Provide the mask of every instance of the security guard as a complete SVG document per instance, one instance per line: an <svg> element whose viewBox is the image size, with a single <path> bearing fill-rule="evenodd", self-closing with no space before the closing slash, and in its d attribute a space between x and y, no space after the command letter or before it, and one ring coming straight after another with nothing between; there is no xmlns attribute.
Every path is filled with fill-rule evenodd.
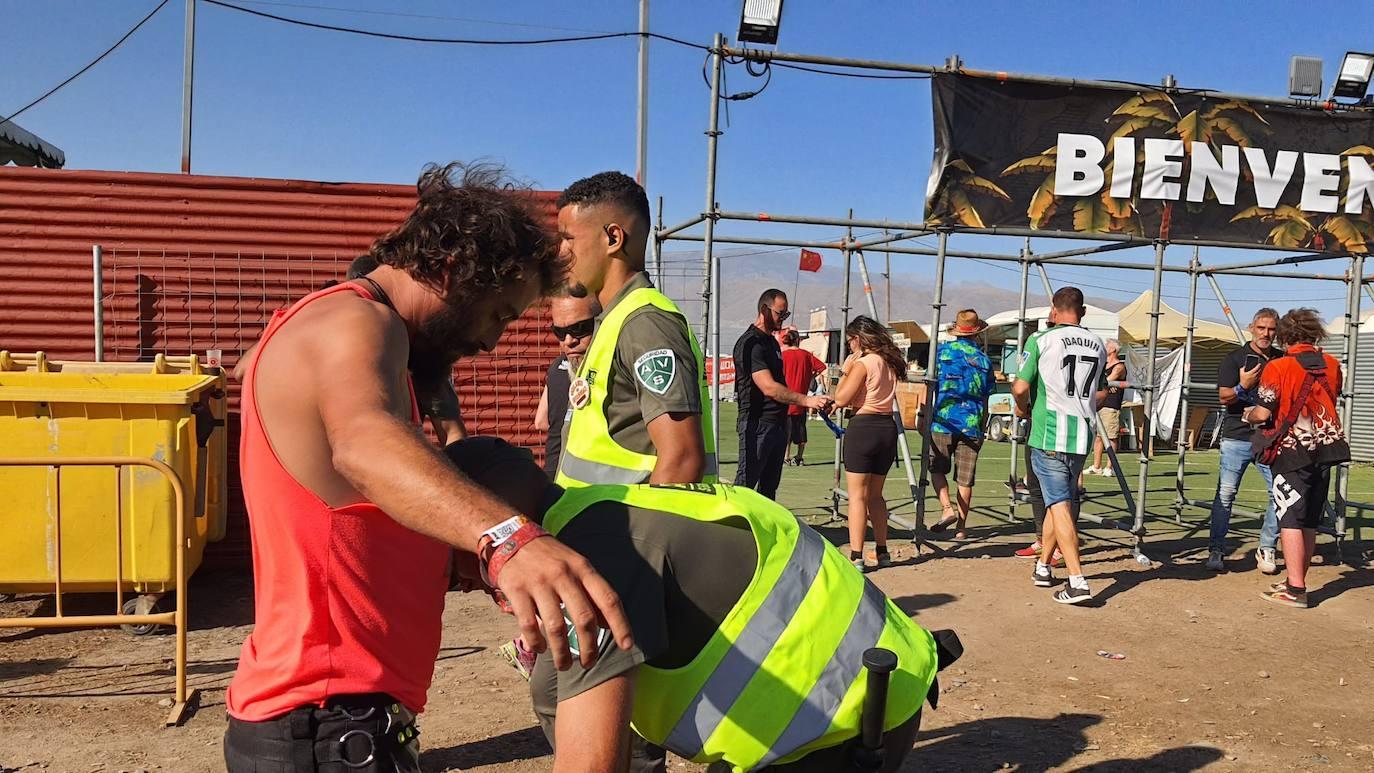
<svg viewBox="0 0 1374 773"><path fill-rule="evenodd" d="M866 691L861 659L866 648L883 647L897 655L885 713L885 770L896 770L911 748L938 668L956 657L892 603L827 541L784 508L748 489L725 485L592 485L565 490L550 484L529 453L490 436L453 443L445 452L456 466L587 558L618 592L635 635L635 649L620 652L607 640L569 644L603 652L595 666L559 672L541 655L530 683L535 711L556 754L555 769L612 771L625 769L630 724L639 735L695 762L712 764L711 770L849 771Z"/></svg>
<svg viewBox="0 0 1374 773"><path fill-rule="evenodd" d="M572 416L567 425L557 482L564 487L605 483L695 483L717 479L715 444L705 412L709 402L702 351L679 308L653 286L643 267L650 224L648 198L637 182L620 172L604 172L574 183L558 197L558 226L564 254L571 262L570 294L580 297L595 293L604 311L597 317L595 334L568 391Z"/></svg>

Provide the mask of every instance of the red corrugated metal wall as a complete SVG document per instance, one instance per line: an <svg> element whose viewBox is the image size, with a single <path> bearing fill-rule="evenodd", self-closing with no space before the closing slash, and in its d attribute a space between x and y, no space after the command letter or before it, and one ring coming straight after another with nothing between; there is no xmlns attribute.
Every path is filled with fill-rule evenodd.
<svg viewBox="0 0 1374 773"><path fill-rule="evenodd" d="M271 312L342 274L351 260L407 215L414 203L413 186L0 167L0 350L46 351L53 360L93 358L92 245L104 248L103 288L107 360L148 360L157 352L181 354L221 350L227 368L257 339ZM510 327L495 352L462 362L455 375L468 428L537 447L543 440L530 426L548 362L558 353L541 308L533 309ZM237 413L230 416L232 530L220 552L234 554L247 552L236 479ZM536 193L537 205L552 226L554 194Z"/></svg>

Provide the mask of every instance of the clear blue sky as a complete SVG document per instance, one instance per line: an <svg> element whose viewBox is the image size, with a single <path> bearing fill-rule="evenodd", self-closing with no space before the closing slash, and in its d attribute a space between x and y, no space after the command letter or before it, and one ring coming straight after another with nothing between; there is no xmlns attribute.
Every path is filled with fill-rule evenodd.
<svg viewBox="0 0 1374 773"><path fill-rule="evenodd" d="M201 3L198 22L193 170L204 174L410 183L425 162L491 157L539 187L556 189L585 174L613 167L634 172L636 43L630 39L536 47L474 47L395 42L294 27ZM973 68L1152 82L1171 72L1181 84L1252 94L1283 94L1290 54L1322 56L1328 88L1345 49L1374 49L1367 0L1312 4L1296 19L1293 3L1274 0L1120 3L1097 7L1077 2L787 2L779 48L787 51L938 64L955 51ZM932 150L929 87L925 81L866 81L775 69L769 89L752 101L732 103L721 144L718 201L727 209L841 216L852 206L860 217L919 220ZM175 0L96 68L15 121L65 150L70 168L177 172L180 149L183 0ZM635 29L637 2L442 2L438 0L238 0L257 10L332 24L411 34L489 38L525 38ZM0 32L0 112L7 115L72 73L109 45L156 4L153 0L49 0L7 4ZM651 50L649 195L665 197L665 220L680 221L703 209L708 102L700 52L655 41ZM740 0L654 1L652 30L706 44L715 32L735 33ZM1241 314L1268 302L1281 307L1307 300L1331 317L1343 309L1341 285L1236 279L1225 282ZM1060 268L1051 276L1124 301L1147 287L1148 274ZM949 278L1015 285L1015 273L953 260ZM836 231L729 225L729 233L835 237ZM1014 253L1020 240L958 237L954 246ZM894 271L929 274L928 258L894 259ZM1182 307L1186 280L1169 276L1164 287L1169 302ZM729 91L756 88L741 67L729 68ZM1260 254L1205 250L1204 262L1250 259ZM1324 19L1320 34L1298 35L1314 10ZM795 252L753 257L795 266ZM1169 262L1187 262L1187 249L1176 248ZM1214 301L1199 312L1217 316Z"/></svg>

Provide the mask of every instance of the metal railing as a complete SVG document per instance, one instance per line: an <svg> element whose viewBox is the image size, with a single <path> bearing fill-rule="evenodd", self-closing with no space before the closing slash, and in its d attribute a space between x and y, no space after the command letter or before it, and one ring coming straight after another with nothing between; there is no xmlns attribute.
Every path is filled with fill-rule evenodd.
<svg viewBox="0 0 1374 773"><path fill-rule="evenodd" d="M49 628L106 627L133 625L167 625L175 628L175 695L173 705L166 722L167 726L180 725L196 692L187 690L186 670L187 656L187 625L186 608L188 536L185 488L177 472L163 462L148 458L111 456L107 457L56 458L38 457L0 457L0 467L43 467L52 469L54 513L53 539L55 558L54 565L55 615L48 616L0 618L0 628ZM63 467L113 467L115 471L115 537L116 567L114 583L116 598L114 615L66 615L63 606L63 590L61 480ZM148 467L160 473L171 485L174 497L176 551L175 556L176 587L175 608L167 613L124 614L124 528L122 514L123 495L120 471L127 466Z"/></svg>

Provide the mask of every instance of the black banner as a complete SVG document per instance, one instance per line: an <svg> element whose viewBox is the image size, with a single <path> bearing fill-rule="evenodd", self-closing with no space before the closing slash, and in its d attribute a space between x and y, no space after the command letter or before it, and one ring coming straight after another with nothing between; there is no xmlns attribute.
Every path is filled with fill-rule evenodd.
<svg viewBox="0 0 1374 773"><path fill-rule="evenodd" d="M1343 254L1368 252L1374 232L1374 114L1350 111L1335 112L1225 99L1195 91L1124 90L997 80L950 73L932 77L936 151L926 201L926 223L974 228L1012 226L1046 231L1115 233L1180 242L1196 239L1220 241L1242 246L1262 244Z"/></svg>

